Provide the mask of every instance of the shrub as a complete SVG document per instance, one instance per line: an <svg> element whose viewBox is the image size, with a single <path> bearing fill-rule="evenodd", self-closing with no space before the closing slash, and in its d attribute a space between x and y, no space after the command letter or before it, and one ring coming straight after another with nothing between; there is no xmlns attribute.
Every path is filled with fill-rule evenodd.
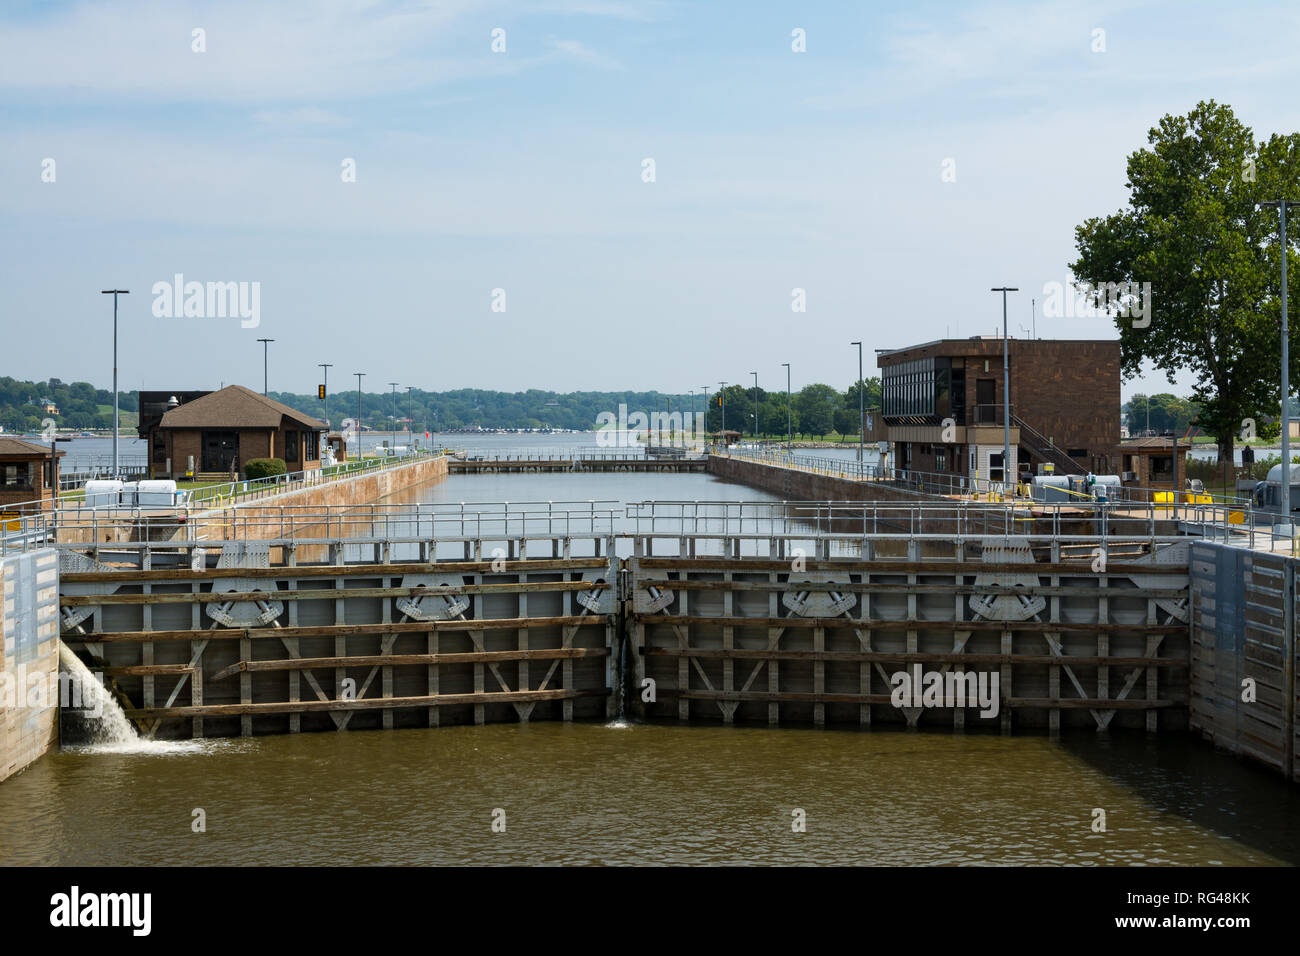
<svg viewBox="0 0 1300 956"><path fill-rule="evenodd" d="M248 460L244 466L244 475L247 480L254 480L262 478L286 474L287 470L285 460L278 458L260 458Z"/></svg>

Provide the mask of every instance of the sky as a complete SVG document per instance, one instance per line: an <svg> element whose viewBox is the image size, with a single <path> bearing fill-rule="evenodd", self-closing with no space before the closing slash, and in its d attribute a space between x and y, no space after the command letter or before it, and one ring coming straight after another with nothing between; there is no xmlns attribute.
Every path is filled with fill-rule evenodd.
<svg viewBox="0 0 1300 956"><path fill-rule="evenodd" d="M1009 334L1050 338L1116 338L1108 321L1043 316L1044 288L1069 281L1076 225L1126 205L1125 162L1160 118L1211 98L1230 105L1259 139L1297 129L1300 8L1288 3L674 2L670 0L415 0L5 2L0 17L0 375L111 383L112 287L131 291L119 301L120 388L261 387L264 338L269 338L270 389L311 392L330 362L330 391L354 386L360 371L366 388L616 390L683 392L724 381L783 388L788 361L795 389L817 380L845 388L858 376L855 340L863 341L870 376L875 352L945 337L1000 333L1003 303L989 288L1009 284ZM245 283L247 317L214 314L207 283ZM1123 391L1190 391L1191 379L1154 374L1124 382ZM161 292L179 277L202 284L191 315Z"/></svg>

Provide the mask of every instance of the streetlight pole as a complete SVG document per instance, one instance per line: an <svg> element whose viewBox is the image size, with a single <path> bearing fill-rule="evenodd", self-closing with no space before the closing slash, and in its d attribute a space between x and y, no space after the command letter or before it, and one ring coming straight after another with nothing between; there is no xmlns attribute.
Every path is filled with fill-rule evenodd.
<svg viewBox="0 0 1300 956"><path fill-rule="evenodd" d="M757 446L759 438L759 399L758 378L756 370L751 372L754 377L754 435L755 445Z"/></svg>
<svg viewBox="0 0 1300 956"><path fill-rule="evenodd" d="M361 378L368 373L352 373L358 378L357 393L357 415L355 421L355 428L357 439L357 459L361 458L362 445L361 432Z"/></svg>
<svg viewBox="0 0 1300 956"><path fill-rule="evenodd" d="M787 455L791 454L792 440L792 425L790 377L791 369L790 363L781 363L787 370Z"/></svg>
<svg viewBox="0 0 1300 956"><path fill-rule="evenodd" d="M859 370L858 388L859 394L859 439L857 455L857 461L860 467L863 463L865 420L864 408L862 341L854 341L849 344L858 346Z"/></svg>
<svg viewBox="0 0 1300 956"><path fill-rule="evenodd" d="M276 340L269 338L259 338L258 341L264 344L264 386L263 395L268 397L268 357L269 343Z"/></svg>
<svg viewBox="0 0 1300 956"><path fill-rule="evenodd" d="M727 442L726 435L725 400L725 382L719 382L720 388L721 426L721 436L725 450L729 447Z"/></svg>
<svg viewBox="0 0 1300 956"><path fill-rule="evenodd" d="M707 422L708 394L708 386L703 384L700 388L700 395L705 404L705 422ZM707 442L707 424L704 430L705 439Z"/></svg>
<svg viewBox="0 0 1300 956"><path fill-rule="evenodd" d="M998 287L990 290L1002 293L1003 307L1003 380L1004 430L1003 481L1004 489L1009 483L1009 471L1011 464L1009 449L1010 445L1009 432L1009 371L1007 325L1007 301L1006 296L1008 292L1019 291L1014 287Z"/></svg>
<svg viewBox="0 0 1300 956"><path fill-rule="evenodd" d="M110 294L114 296L113 344L113 473L115 478L120 477L119 470L119 445L118 440L119 420L117 342L118 310L118 294L129 294L129 290L112 289L110 290L101 290L101 294ZM56 502L58 497L56 488L55 498Z"/></svg>
<svg viewBox="0 0 1300 956"><path fill-rule="evenodd" d="M1283 521L1282 531L1289 537L1293 537L1290 495L1291 481L1291 461L1289 437L1290 426L1289 403L1290 396L1289 367L1289 330L1287 272L1288 247L1286 227L1287 206L1300 206L1300 202L1284 200L1262 201L1260 206L1278 209L1280 218L1281 300L1281 442L1282 464L1280 498Z"/></svg>
<svg viewBox="0 0 1300 956"><path fill-rule="evenodd" d="M394 402L395 412L393 416L394 426L392 433L395 439L395 427L397 414L400 414L400 408L396 401L396 388L399 383L393 382L389 382L392 389L392 395L394 398Z"/></svg>
<svg viewBox="0 0 1300 956"><path fill-rule="evenodd" d="M408 452L413 446L413 433L412 429L413 421L412 398L412 390L415 386L406 386L408 394L408 417L407 421L408 441Z"/></svg>
<svg viewBox="0 0 1300 956"><path fill-rule="evenodd" d="M324 419L327 425L329 425L328 412L328 368L332 367L332 363L318 363L324 370L323 390L324 392Z"/></svg>

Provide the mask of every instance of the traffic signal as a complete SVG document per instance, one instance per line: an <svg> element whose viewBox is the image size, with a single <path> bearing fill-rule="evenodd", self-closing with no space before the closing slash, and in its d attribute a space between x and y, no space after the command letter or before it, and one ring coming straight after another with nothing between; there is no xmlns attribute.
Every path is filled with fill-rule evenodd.
<svg viewBox="0 0 1300 956"><path fill-rule="evenodd" d="M326 396L326 390L323 384L318 386L318 399L324 400Z"/></svg>

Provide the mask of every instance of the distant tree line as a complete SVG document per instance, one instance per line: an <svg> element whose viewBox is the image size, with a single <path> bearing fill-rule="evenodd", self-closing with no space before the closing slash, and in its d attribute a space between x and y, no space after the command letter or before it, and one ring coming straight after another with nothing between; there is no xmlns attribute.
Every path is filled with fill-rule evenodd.
<svg viewBox="0 0 1300 956"><path fill-rule="evenodd" d="M385 393L361 392L361 423L371 429L404 428L409 415L412 431L442 431L471 428L591 430L602 412L617 415L622 404L629 413L704 413L707 430L720 430L723 418L718 392L675 394L655 392L558 392L535 390L514 393L470 388L437 393L416 389ZM834 433L857 434L858 406L856 381L844 392L823 384L811 384L792 394L791 417L795 432L822 436ZM727 429L753 434L754 391L734 384L726 388ZM759 428L762 435L785 435L787 420L785 391L759 391ZM340 391L329 395L329 418L334 426L357 415L357 391ZM297 410L320 418L325 414L325 403L315 396L273 391L270 396ZM865 385L865 404L868 409L880 406L880 380L871 378Z"/></svg>
<svg viewBox="0 0 1300 956"><path fill-rule="evenodd" d="M84 382L65 383L56 378L43 382L22 381L9 377L0 377L0 424L7 432L32 433L41 431L43 419L52 418L58 428L85 429L112 428L112 392ZM138 400L135 392L119 392L119 411L135 413L138 409ZM45 407L49 403L57 407L57 413L48 413Z"/></svg>

